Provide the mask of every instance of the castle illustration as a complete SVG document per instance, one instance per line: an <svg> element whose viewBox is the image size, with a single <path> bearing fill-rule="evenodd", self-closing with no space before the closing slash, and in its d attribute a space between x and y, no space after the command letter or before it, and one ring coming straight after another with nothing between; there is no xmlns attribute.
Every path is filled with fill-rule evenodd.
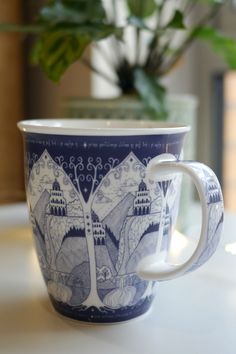
<svg viewBox="0 0 236 354"><path fill-rule="evenodd" d="M92 226L93 230L94 244L96 246L105 245L105 230L97 215L96 216L95 212L92 212L92 222L93 220Z"/></svg>
<svg viewBox="0 0 236 354"><path fill-rule="evenodd" d="M64 194L60 187L60 185L56 178L52 185L52 189L50 191L50 198L49 202L50 206L49 208L50 210L50 214L56 216L66 216L67 214L67 208L66 199L64 198Z"/></svg>
<svg viewBox="0 0 236 354"><path fill-rule="evenodd" d="M72 156L51 156L46 149L37 160L29 160L29 178L27 190L31 209L31 214L39 261L50 296L59 312L78 319L84 319L86 315L89 320L110 321L112 314L118 314L117 320L125 320L144 312L152 301L153 283L141 279L137 273L137 267L141 259L152 254L156 250L167 251L170 245L170 235L175 219L176 213L174 201L179 189L178 179L160 181L149 184L145 178L146 165L132 152L121 161L118 155L108 159L97 158L97 151L90 156L86 154L78 157ZM222 197L217 184L210 173L206 174L208 181L204 191L208 199L209 217L208 229L209 239L205 250L191 270L202 264L214 251L218 241L223 218L223 206ZM76 172L77 166L83 176L89 178L80 179ZM166 193L171 183L171 193ZM91 189L87 188L91 179Z"/></svg>
<svg viewBox="0 0 236 354"><path fill-rule="evenodd" d="M215 183L215 182L211 180L209 185L208 192L209 198L208 196L209 203L216 203L221 202L221 195L220 195L218 186Z"/></svg>
<svg viewBox="0 0 236 354"><path fill-rule="evenodd" d="M151 203L150 191L147 188L147 187L146 183L142 180L139 185L138 191L136 192L136 196L134 200L134 215L145 215L150 213Z"/></svg>

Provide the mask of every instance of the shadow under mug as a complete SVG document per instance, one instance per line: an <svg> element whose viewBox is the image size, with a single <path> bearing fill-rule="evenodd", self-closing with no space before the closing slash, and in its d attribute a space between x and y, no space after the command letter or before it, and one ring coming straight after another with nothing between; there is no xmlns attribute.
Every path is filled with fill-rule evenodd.
<svg viewBox="0 0 236 354"><path fill-rule="evenodd" d="M129 121L77 120L41 120L23 121L17 124L23 133L25 152L25 174L27 198L39 262L52 304L59 313L72 318L88 322L113 323L129 320L145 313L151 306L158 281L173 279L197 268L208 260L215 250L219 241L223 220L223 200L219 182L210 168L200 163L180 160L182 153L184 137L190 127L174 125L161 125L154 122L142 121ZM202 222L201 233L197 247L191 257L182 264L169 264L167 258L173 229L177 218L182 172L189 174L192 178L198 192L202 208Z"/></svg>

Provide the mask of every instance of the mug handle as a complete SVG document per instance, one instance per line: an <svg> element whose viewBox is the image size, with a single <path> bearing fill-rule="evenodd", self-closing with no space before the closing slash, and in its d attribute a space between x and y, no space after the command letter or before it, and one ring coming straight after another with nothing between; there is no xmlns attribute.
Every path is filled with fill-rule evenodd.
<svg viewBox="0 0 236 354"><path fill-rule="evenodd" d="M198 192L200 200L202 212L202 221L200 239L194 252L188 260L182 264L171 264L164 261L158 261L155 254L142 259L138 265L137 272L138 276L146 280L156 280L160 281L173 279L196 269L205 263L212 255L215 251L219 242L223 223L224 213L223 198L221 188L218 179L212 170L204 164L193 161L186 161L176 160L174 156L169 154L164 154L152 159L147 167L147 175L154 180L161 180L166 179L167 175L171 174L173 179L173 173L186 172L192 179Z"/></svg>

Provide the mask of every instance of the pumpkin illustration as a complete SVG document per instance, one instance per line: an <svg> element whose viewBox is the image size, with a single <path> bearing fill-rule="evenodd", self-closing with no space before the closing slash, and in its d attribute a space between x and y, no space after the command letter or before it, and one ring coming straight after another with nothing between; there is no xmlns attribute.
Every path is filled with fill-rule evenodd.
<svg viewBox="0 0 236 354"><path fill-rule="evenodd" d="M55 281L49 281L47 285L48 291L55 299L64 303L68 303L72 296L72 292L71 289L63 284L54 282Z"/></svg>
<svg viewBox="0 0 236 354"><path fill-rule="evenodd" d="M134 298L136 292L136 288L132 286L125 286L127 287L123 287L112 290L111 292L106 295L103 301L105 305L111 308L115 309L126 306L131 305Z"/></svg>

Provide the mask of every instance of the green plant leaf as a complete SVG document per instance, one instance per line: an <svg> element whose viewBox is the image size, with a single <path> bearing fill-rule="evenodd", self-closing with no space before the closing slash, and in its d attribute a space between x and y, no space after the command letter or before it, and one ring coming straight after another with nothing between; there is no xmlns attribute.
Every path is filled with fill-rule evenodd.
<svg viewBox="0 0 236 354"><path fill-rule="evenodd" d="M166 28L180 29L184 29L186 28L184 24L184 12L183 14L180 10L176 10L173 15L173 16L170 20L165 27Z"/></svg>
<svg viewBox="0 0 236 354"><path fill-rule="evenodd" d="M153 32L153 30L148 27L143 19L139 17L132 15L130 16L129 16L127 20L128 24L130 24L130 25L140 29L142 30L146 30L150 32Z"/></svg>
<svg viewBox="0 0 236 354"><path fill-rule="evenodd" d="M122 38L123 30L112 25L108 24L105 11L101 0L53 0L47 2L47 4L41 8L37 23L43 28L43 32L39 35L32 52L32 61L40 66L46 74L48 78L55 82L59 81L61 77L68 67L80 58L89 44L94 41L98 41L111 35L115 35L118 38Z"/></svg>
<svg viewBox="0 0 236 354"><path fill-rule="evenodd" d="M206 41L210 43L215 51L222 55L227 63L230 67L232 69L236 69L236 40L232 38L227 36L216 29L211 27L203 27L195 30L195 37Z"/></svg>
<svg viewBox="0 0 236 354"><path fill-rule="evenodd" d="M121 39L123 35L123 28L115 27L113 25L100 23L101 24L85 24L79 25L67 23L62 23L64 24L57 25L52 28L48 29L52 32L53 31L57 32L58 31L64 32L66 34L71 34L71 35L75 34L86 35L90 37L92 41L98 41L111 35L115 35L118 39Z"/></svg>
<svg viewBox="0 0 236 354"><path fill-rule="evenodd" d="M58 32L52 31L54 32L45 32L36 43L33 49L32 54L32 60L34 64L40 65L43 70L48 77L50 79L55 82L58 82L65 71L70 65L80 58L88 44L90 43L90 38L87 36L65 34L64 32L56 31Z"/></svg>
<svg viewBox="0 0 236 354"><path fill-rule="evenodd" d="M102 5L102 1L100 0L53 0L55 1L50 1L48 5L43 6L40 12L39 21L53 25L57 23L61 23L66 22L80 24L87 22L94 22L98 23L106 19L106 14L104 9Z"/></svg>
<svg viewBox="0 0 236 354"><path fill-rule="evenodd" d="M39 18L42 22L49 23L53 25L62 22L76 23L79 24L84 22L88 19L87 18L86 14L78 12L66 6L62 3L60 2L47 6L45 6L41 9Z"/></svg>
<svg viewBox="0 0 236 354"><path fill-rule="evenodd" d="M92 17L98 17L100 20L101 16L103 18L105 15L105 11L103 5L103 1L101 0L53 0L53 2L61 2L67 6L75 10L86 13Z"/></svg>
<svg viewBox="0 0 236 354"><path fill-rule="evenodd" d="M123 30L115 27L113 25L99 24L90 24L80 26L69 23L63 23L47 30L40 34L33 49L31 57L34 64L40 65L43 70L50 80L58 82L63 74L69 66L79 59L83 54L87 46L93 41L98 41L111 35L114 34L118 37L122 36Z"/></svg>
<svg viewBox="0 0 236 354"><path fill-rule="evenodd" d="M155 77L147 75L142 69L139 68L134 70L134 85L138 93L144 104L145 108L151 117L158 120L165 119L167 118L166 99L166 92L165 88L161 85Z"/></svg>
<svg viewBox="0 0 236 354"><path fill-rule="evenodd" d="M154 13L157 8L157 4L156 4L155 0L127 0L127 4L131 15L141 18L145 18L150 16Z"/></svg>

